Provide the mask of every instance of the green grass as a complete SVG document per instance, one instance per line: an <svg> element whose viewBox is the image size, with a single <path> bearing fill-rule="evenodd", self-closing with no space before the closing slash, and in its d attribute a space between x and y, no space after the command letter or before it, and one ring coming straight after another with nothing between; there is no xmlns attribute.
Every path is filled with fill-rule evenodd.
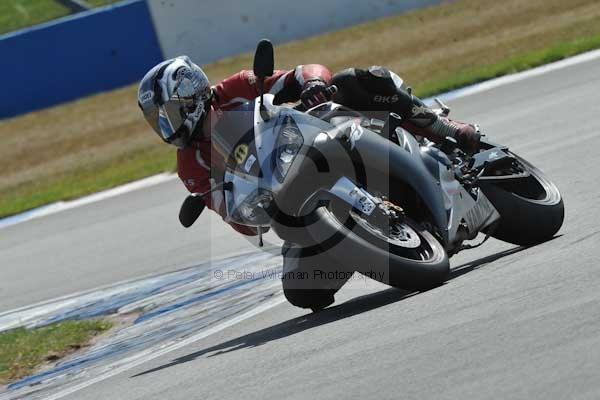
<svg viewBox="0 0 600 400"><path fill-rule="evenodd" d="M2 0L0 3L0 34L6 33L61 17L69 14L69 10L63 6L57 3L53 0Z"/></svg>
<svg viewBox="0 0 600 400"><path fill-rule="evenodd" d="M595 36L559 43L545 49L522 53L506 59L499 63L479 65L448 76L435 77L435 79L425 81L417 88L415 88L415 93L421 97L427 97L469 85L485 81L494 78L523 71L589 51L600 48L600 34Z"/></svg>
<svg viewBox="0 0 600 400"><path fill-rule="evenodd" d="M92 7L97 7L104 6L115 3L122 0L86 0L86 4L87 4Z"/></svg>
<svg viewBox="0 0 600 400"><path fill-rule="evenodd" d="M45 363L49 361L53 361L86 345L95 336L110 329L112 325L110 321L92 320L90 321L67 321L46 327L30 330L20 328L0 333L0 384L4 384L29 375Z"/></svg>
<svg viewBox="0 0 600 400"><path fill-rule="evenodd" d="M54 0L0 0L0 34L1 34L24 28L65 16L70 14L70 10ZM92 7L98 7L118 2L119 0L87 0L86 3Z"/></svg>
<svg viewBox="0 0 600 400"><path fill-rule="evenodd" d="M158 173L173 170L176 162L174 152L165 146L147 151L134 154L130 157L122 157L106 163L91 164L86 167L61 176L28 185L20 185L9 191L7 195L0 198L0 216L6 216L11 215L46 204L60 200L68 200L109 188L134 180L140 179Z"/></svg>

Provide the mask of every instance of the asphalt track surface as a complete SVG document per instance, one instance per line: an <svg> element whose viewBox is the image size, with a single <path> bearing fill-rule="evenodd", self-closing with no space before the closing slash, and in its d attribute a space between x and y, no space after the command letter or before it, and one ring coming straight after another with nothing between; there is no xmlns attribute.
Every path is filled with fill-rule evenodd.
<svg viewBox="0 0 600 400"><path fill-rule="evenodd" d="M597 97L600 92L600 60L594 60L452 101L454 118L479 122L492 139L507 145L545 171L563 193L567 217L558 238L533 248L522 248L492 240L479 249L459 254L451 260L454 272L447 284L428 292L415 295L373 284L355 281L341 290L333 307L314 315L284 303L196 342L71 394L68 399L337 399L341 398L438 399L596 399L600 398L600 269L597 263L600 253L599 173L600 125ZM209 246L199 246L209 235L197 228L185 231L178 227L175 216L184 191L173 182L0 230L1 290L0 311L124 279L176 269L207 259L237 252L251 245L211 218Z"/></svg>

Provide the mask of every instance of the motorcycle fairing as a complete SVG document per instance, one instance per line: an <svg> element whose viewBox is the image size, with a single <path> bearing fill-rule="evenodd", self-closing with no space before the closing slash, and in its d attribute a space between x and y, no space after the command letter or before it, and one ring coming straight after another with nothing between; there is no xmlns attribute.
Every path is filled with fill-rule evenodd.
<svg viewBox="0 0 600 400"><path fill-rule="evenodd" d="M480 190L474 199L453 176L450 162L444 154L422 152L418 142L412 135L400 129L396 130L401 146L397 145L361 125L358 118L350 118L344 123L334 126L322 120L289 108L274 106L272 95L265 95L264 104L273 116L265 121L261 116L258 102L254 102L254 142L257 160L252 162L261 168L262 176L253 176L229 170L225 175L225 181L233 183L234 190L226 192L226 203L228 216L232 216L249 197L260 189L272 192L277 207L288 216L301 217L310 213L323 200L327 200L334 196L340 198L353 206L357 206L357 199L350 194L362 193L359 197L372 196L372 189L400 181L410 186L427 206L443 242L448 246L457 238L458 228L464 221L471 232L492 222L499 216ZM291 116L297 124L304 139L304 144L292 165L285 180L281 183L273 176L272 159L278 133L278 126L286 116Z"/></svg>
<svg viewBox="0 0 600 400"><path fill-rule="evenodd" d="M285 206L285 213L299 218L312 210L301 207L306 204L307 193L329 191L340 178L345 177L360 187L367 189L370 193L379 186L389 186L390 182L401 181L411 186L427 206L444 241L448 240L447 219L442 192L436 181L432 179L420 156L418 142L409 134L403 131L400 140L402 148L374 132L362 127L357 126L355 122L349 121L339 126L329 125L327 131L313 130L311 134L313 141L305 140L305 148L288 173L288 177L276 195L277 206ZM304 114L300 117L307 121L306 126L310 126L315 118Z"/></svg>

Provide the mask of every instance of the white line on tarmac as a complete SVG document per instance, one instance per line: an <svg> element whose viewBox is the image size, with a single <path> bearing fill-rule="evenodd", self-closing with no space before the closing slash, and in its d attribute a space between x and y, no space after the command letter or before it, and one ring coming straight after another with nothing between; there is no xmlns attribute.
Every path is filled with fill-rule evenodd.
<svg viewBox="0 0 600 400"><path fill-rule="evenodd" d="M106 366L107 372L75 385L45 397L46 400L57 400L97 383L105 380L171 352L196 342L209 336L255 316L276 306L284 302L285 298L281 295L279 295L255 308L248 311L213 327L202 331L195 335L167 346L160 344L128 358L115 363L112 365L122 364L113 368L110 365Z"/></svg>
<svg viewBox="0 0 600 400"><path fill-rule="evenodd" d="M176 174L167 173L163 173L129 183L107 190L103 191L71 201L62 201L50 204L16 215L0 219L0 229L37 218L53 214L74 208L104 200L140 189L146 188L170 181L177 178Z"/></svg>
<svg viewBox="0 0 600 400"><path fill-rule="evenodd" d="M528 79L579 64L591 61L600 58L600 49L584 53L555 62L521 72L496 78L472 85L468 86L435 96L440 98L445 101L450 101L459 98L490 90L498 87Z"/></svg>

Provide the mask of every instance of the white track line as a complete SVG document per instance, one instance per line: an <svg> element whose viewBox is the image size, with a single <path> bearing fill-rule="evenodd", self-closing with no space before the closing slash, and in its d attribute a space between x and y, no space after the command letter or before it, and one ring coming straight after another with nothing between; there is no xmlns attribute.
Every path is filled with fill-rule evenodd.
<svg viewBox="0 0 600 400"><path fill-rule="evenodd" d="M162 345L153 347L135 355L126 360L122 360L117 363L121 364L126 363L107 372L53 394L44 398L47 400L57 400L97 383L124 372L168 353L189 345L232 326L245 320L251 318L284 302L286 300L281 294L271 300L255 308L211 328L202 331L195 335L165 347ZM110 365L106 367L110 369Z"/></svg>
<svg viewBox="0 0 600 400"><path fill-rule="evenodd" d="M476 84L472 85L435 96L447 101L475 94L493 89L498 87L539 76L551 72L594 60L600 58L600 49L584 53L555 62L521 72L496 78Z"/></svg>
<svg viewBox="0 0 600 400"><path fill-rule="evenodd" d="M99 201L140 189L156 185L176 178L176 174L168 174L164 173L127 184L72 201L55 203L0 220L0 229L26 221ZM448 101L486 91L505 85L513 83L586 62L600 58L600 50L594 50L559 61L521 72L493 79L435 96L444 101ZM427 98L425 102L431 102L434 98Z"/></svg>
<svg viewBox="0 0 600 400"><path fill-rule="evenodd" d="M173 180L177 177L175 174L163 173L126 184L107 190L103 191L71 201L62 201L44 206L19 214L6 218L0 219L0 229L34 219L64 211L70 209L97 202L137 190L153 186Z"/></svg>

